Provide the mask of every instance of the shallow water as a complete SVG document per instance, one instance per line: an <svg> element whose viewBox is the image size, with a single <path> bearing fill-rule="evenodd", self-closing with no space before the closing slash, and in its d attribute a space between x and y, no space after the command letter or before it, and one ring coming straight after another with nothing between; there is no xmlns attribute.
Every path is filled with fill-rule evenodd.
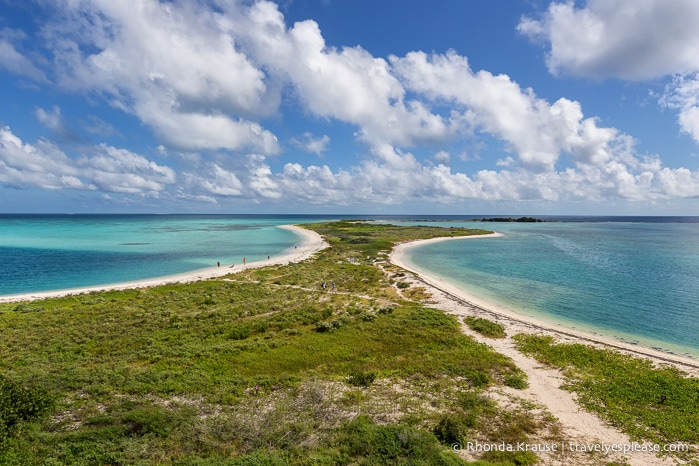
<svg viewBox="0 0 699 466"><path fill-rule="evenodd" d="M244 257L250 262L277 255L294 246L300 239L295 233L275 227L304 219L239 217L233 216L176 216L162 215L124 216L89 216L1 216L0 224L0 295L64 289L130 281L182 273L213 266L220 262L222 266L242 262Z"/></svg>
<svg viewBox="0 0 699 466"><path fill-rule="evenodd" d="M569 326L683 354L699 357L699 223L596 222L592 223L485 224L477 225L505 233L505 237L434 243L417 248L407 257L408 261L486 300L518 312Z"/></svg>
<svg viewBox="0 0 699 466"><path fill-rule="evenodd" d="M388 222L483 228L506 233L502 238L442 242L417 248L407 260L480 297L520 313L572 327L699 357L699 241L699 219L695 218L595 218L560 217L551 219L559 221L534 224L469 222L467 217L392 216ZM0 215L0 295L56 290L145 279L192 271L211 266L260 260L292 248L300 239L293 233L276 226L359 216L338 216L134 215Z"/></svg>

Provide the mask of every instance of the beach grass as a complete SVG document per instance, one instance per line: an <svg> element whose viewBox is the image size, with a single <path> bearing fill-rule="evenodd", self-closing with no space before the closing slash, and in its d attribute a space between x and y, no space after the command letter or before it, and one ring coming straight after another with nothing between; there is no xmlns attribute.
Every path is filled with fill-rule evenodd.
<svg viewBox="0 0 699 466"><path fill-rule="evenodd" d="M397 293L394 280L378 267L394 243L414 239L482 233L473 230L391 226L352 222L337 222L307 226L323 235L331 245L313 260L246 271L211 280L133 290L96 292L0 306L0 374L15 388L29 395L36 393L45 409L17 421L0 446L0 464L387 464L467 464L449 449L450 432L474 438L501 438L508 435L522 441L548 427L543 419L531 428L532 413L517 420L488 400L487 389L522 377L521 371L507 358L462 333L456 319ZM480 464L514 464L514 458L485 459Z"/></svg>
<svg viewBox="0 0 699 466"><path fill-rule="evenodd" d="M632 440L652 442L661 446L676 444L699 444L699 379L690 377L673 367L657 367L649 361L623 354L611 349L602 349L582 344L556 344L552 337L520 334L515 336L519 349L544 363L563 369L567 379L566 388L577 393L579 402L587 409L599 415L630 435Z"/></svg>
<svg viewBox="0 0 699 466"><path fill-rule="evenodd" d="M470 329L487 337L494 338L502 338L506 337L505 328L501 325L488 319L472 316L466 316L464 321Z"/></svg>
<svg viewBox="0 0 699 466"><path fill-rule="evenodd" d="M305 226L322 234L331 246L309 261L247 270L214 279L132 290L96 292L0 306L0 464L199 464L203 465L302 464L441 464L516 465L537 464L541 458L531 452L486 452L468 463L449 447L469 441L516 444L523 442L564 442L557 419L540 407L512 395L504 405L492 395L505 388L525 389L527 377L511 360L461 332L457 319L429 306L428 296L408 280L411 273L385 262L392 245L408 240L487 233L481 230L394 226L343 220ZM581 403L636 439L665 444L676 442L697 443L698 382L673 369L658 369L645 361L582 345L560 345L545 337L517 335L518 348L545 363L565 369L569 389L576 392ZM502 338L501 325L485 319L465 319L465 323L490 338Z"/></svg>

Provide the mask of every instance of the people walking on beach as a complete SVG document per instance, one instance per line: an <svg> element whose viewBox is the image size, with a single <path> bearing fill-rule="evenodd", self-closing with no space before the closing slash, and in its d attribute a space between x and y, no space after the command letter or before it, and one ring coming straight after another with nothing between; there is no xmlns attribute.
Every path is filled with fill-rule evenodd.
<svg viewBox="0 0 699 466"><path fill-rule="evenodd" d="M218 267L220 267L220 261L218 261L217 264Z"/></svg>
<svg viewBox="0 0 699 466"><path fill-rule="evenodd" d="M327 285L326 282L322 282L321 287L324 291L325 290L327 289Z"/></svg>
<svg viewBox="0 0 699 466"><path fill-rule="evenodd" d="M244 267L246 264L246 259L244 256L243 261Z"/></svg>

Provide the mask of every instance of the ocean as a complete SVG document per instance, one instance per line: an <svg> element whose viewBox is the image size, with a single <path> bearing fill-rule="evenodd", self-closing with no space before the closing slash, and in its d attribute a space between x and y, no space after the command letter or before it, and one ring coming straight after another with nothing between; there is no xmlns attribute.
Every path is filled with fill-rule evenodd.
<svg viewBox="0 0 699 466"><path fill-rule="evenodd" d="M275 227L285 224L298 224L342 218L362 218L406 224L423 224L482 228L505 233L501 238L441 242L415 248L407 261L446 280L476 296L519 313L585 331L693 357L699 357L699 217L543 217L544 223L475 223L469 220L483 216L236 215L0 215L0 295L6 295L103 285L176 274L213 266L264 259L292 248L300 239L292 232Z"/></svg>
<svg viewBox="0 0 699 466"><path fill-rule="evenodd" d="M301 239L293 232L275 227L279 225L312 221L306 217L223 215L0 215L0 295L18 294L102 285L152 278L187 272L214 266L219 262L223 265L242 264L244 256L249 262L263 259L270 255L277 255L294 246Z"/></svg>
<svg viewBox="0 0 699 466"><path fill-rule="evenodd" d="M504 237L434 243L416 248L406 257L407 261L487 301L525 315L629 342L695 358L699 357L699 222L696 217L675 218L596 218L589 218L582 222L575 218L541 223L478 223L480 227L503 233ZM444 226L473 226L471 222L446 222Z"/></svg>

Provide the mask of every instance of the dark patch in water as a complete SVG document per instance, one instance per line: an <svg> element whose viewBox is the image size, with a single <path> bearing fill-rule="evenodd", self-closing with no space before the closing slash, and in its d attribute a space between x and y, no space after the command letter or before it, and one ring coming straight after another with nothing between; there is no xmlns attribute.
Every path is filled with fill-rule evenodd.
<svg viewBox="0 0 699 466"><path fill-rule="evenodd" d="M147 245L152 244L154 243L146 242L129 242L125 243L120 243L120 245L128 245L126 246L135 245Z"/></svg>

